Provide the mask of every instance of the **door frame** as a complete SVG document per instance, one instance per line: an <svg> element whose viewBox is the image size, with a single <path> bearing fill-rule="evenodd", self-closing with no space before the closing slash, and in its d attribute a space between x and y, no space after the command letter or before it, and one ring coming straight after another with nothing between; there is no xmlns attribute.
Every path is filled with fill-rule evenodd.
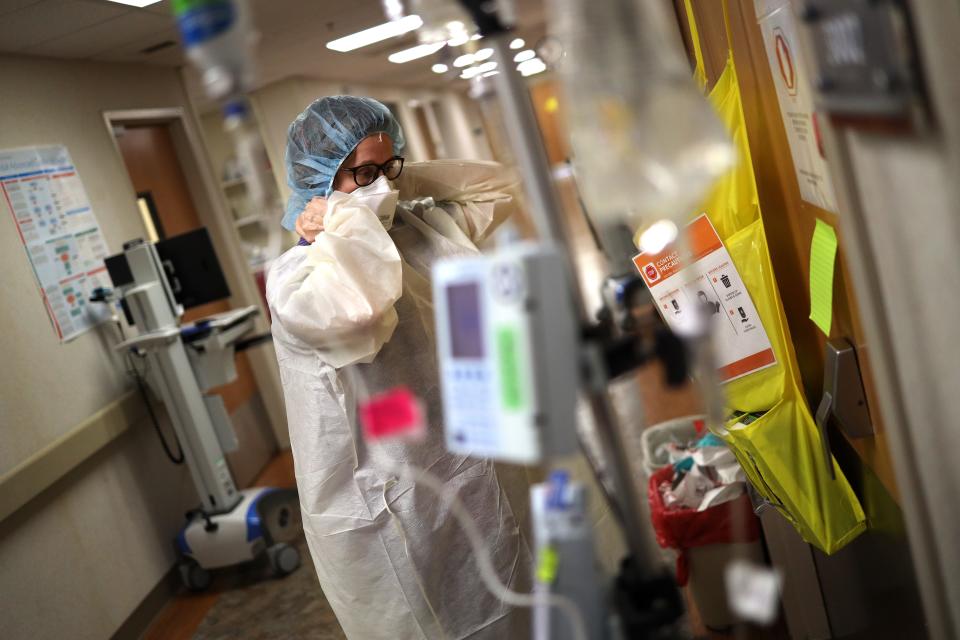
<svg viewBox="0 0 960 640"><path fill-rule="evenodd" d="M233 306L257 306L261 311L255 322L256 333L270 332L267 311L241 248L240 238L212 167L197 125L192 115L183 107L106 110L102 113L118 162L123 164L123 158L114 131L117 126L130 125L164 125L169 127L177 157L187 181L188 189L196 207L201 224L206 227L210 235L232 294L230 300ZM286 449L290 447L282 389L274 348L270 344L251 349L248 353L256 383L265 407L271 430L280 448Z"/></svg>
<svg viewBox="0 0 960 640"><path fill-rule="evenodd" d="M891 305L891 291L923 291L927 282L916 274L942 273L941 261L953 268L942 277L944 282L956 282L954 262L940 260L940 245L932 250L926 237L921 242L905 233L895 222L910 214L894 196L915 189L925 193L923 202L911 193L909 205L923 207L926 218L912 223L939 230L938 235L956 244L958 226L956 219L957 185L949 180L960 170L960 125L953 116L960 93L960 83L952 66L960 52L956 35L960 22L955 0L907 1L929 104L935 120L931 129L898 136L871 135L842 123L823 126L824 139L829 157L837 159L838 195L847 213L839 221L854 287L862 292L863 324L870 346L879 401L902 499L902 506L931 639L960 638L960 553L955 542L960 538L960 518L954 506L960 487L960 474L954 473L958 439L954 425L959 406L954 365L960 354L952 321L959 306L949 300L938 300L939 318L905 326L896 307ZM864 164L864 141L872 157L887 162L900 156L919 163L937 180L929 192L911 182L910 174L885 182L870 174L876 167ZM911 269L890 269L889 246L911 257ZM814 45L805 29L800 32L805 55L810 58ZM882 208L867 200L865 194L892 204Z"/></svg>

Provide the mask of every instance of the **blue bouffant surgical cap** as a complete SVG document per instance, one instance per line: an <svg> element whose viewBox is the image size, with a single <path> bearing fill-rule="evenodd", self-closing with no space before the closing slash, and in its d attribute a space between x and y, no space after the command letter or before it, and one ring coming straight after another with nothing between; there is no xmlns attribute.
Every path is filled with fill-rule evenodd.
<svg viewBox="0 0 960 640"><path fill-rule="evenodd" d="M332 191L333 179L343 162L364 138L382 132L392 139L394 153L398 155L406 144L400 125L385 105L371 98L350 96L331 96L318 99L308 106L288 127L286 155L287 182L292 191L281 223L284 228L294 231L296 219L313 197L328 197Z"/></svg>

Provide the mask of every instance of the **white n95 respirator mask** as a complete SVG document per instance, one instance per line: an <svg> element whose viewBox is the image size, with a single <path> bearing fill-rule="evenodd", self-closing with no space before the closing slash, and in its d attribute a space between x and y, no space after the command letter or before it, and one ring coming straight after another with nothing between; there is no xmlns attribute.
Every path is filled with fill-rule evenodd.
<svg viewBox="0 0 960 640"><path fill-rule="evenodd" d="M376 181L364 187L360 187L351 192L350 196L369 208L376 214L386 230L390 230L393 222L398 201L399 191L391 187L390 183L385 176L380 176Z"/></svg>

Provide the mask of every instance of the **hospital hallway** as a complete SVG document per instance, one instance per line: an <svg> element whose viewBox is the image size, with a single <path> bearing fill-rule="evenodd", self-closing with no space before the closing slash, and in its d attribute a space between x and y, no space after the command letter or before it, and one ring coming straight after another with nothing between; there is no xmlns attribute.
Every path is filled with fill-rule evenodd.
<svg viewBox="0 0 960 640"><path fill-rule="evenodd" d="M960 132L960 0L0 0L0 640L960 640Z"/></svg>

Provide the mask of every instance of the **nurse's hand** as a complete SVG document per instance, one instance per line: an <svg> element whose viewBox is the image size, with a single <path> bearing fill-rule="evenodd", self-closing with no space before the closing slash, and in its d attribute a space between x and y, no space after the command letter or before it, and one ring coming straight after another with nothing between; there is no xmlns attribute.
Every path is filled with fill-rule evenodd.
<svg viewBox="0 0 960 640"><path fill-rule="evenodd" d="M316 237L324 230L323 219L326 213L327 205L325 198L314 197L307 205L303 212L297 217L295 228L297 233L309 243L313 243Z"/></svg>

